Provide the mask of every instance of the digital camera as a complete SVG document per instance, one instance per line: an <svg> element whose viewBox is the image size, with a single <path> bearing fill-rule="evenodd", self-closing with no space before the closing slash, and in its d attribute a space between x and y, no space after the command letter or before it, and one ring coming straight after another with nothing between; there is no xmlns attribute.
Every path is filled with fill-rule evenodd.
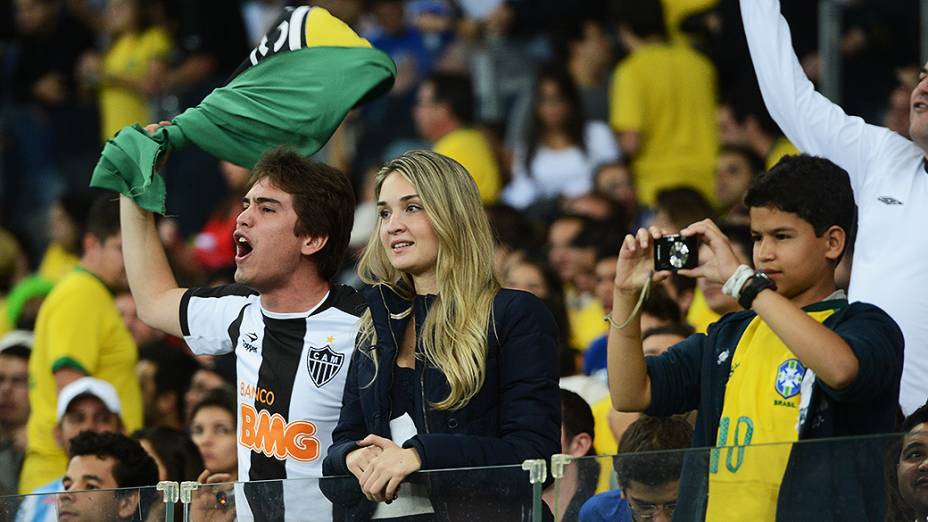
<svg viewBox="0 0 928 522"><path fill-rule="evenodd" d="M669 235L656 240L654 244L654 268L655 272L663 271L667 270L672 271L683 269L690 269L698 267L698 251L699 245L697 236L684 237L680 235Z"/></svg>

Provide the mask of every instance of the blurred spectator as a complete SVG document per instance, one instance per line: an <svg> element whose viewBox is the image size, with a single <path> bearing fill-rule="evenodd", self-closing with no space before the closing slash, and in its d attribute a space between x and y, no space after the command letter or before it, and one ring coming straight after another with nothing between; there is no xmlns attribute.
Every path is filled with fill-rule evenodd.
<svg viewBox="0 0 928 522"><path fill-rule="evenodd" d="M610 98L611 123L623 151L631 157L639 198L646 204L653 204L657 191L668 186L687 185L696 188L709 198L714 194L713 172L718 144L718 133L715 119L716 101L716 75L711 62L682 43L668 43L660 0L638 0L619 4L618 20L620 39L630 54L616 67Z"/></svg>
<svg viewBox="0 0 928 522"><path fill-rule="evenodd" d="M158 481L157 465L138 442L119 433L104 433L84 432L75 437L69 452L70 459L62 483L64 491L83 492L76 494L65 493L57 496L57 506L61 520L112 520L118 522L141 522L147 520L150 509L161 505L156 503L157 494L152 487ZM87 490L104 490L91 493Z"/></svg>
<svg viewBox="0 0 928 522"><path fill-rule="evenodd" d="M487 215L496 240L495 263L497 276L500 280L504 280L509 266L525 257L529 252L539 256L542 252L537 252L539 244L543 242L540 232L541 223L530 220L517 210L502 204L486 206Z"/></svg>
<svg viewBox="0 0 928 522"><path fill-rule="evenodd" d="M106 33L111 43L102 56L96 53L85 54L78 65L78 70L84 85L91 89L99 89L99 97L101 128L101 142L111 138L123 127L135 123L144 125L153 120L149 105L149 98L155 94L159 77L165 72L165 64L171 49L170 35L164 27L153 25L142 0L107 0L104 22Z"/></svg>
<svg viewBox="0 0 928 522"><path fill-rule="evenodd" d="M635 190L634 179L628 160L624 158L617 162L603 164L597 167L594 172L594 188L597 193L607 198L617 205L621 215L617 217L621 223L625 223L629 231L636 231L640 228L648 226L653 218L651 210L640 204Z"/></svg>
<svg viewBox="0 0 928 522"><path fill-rule="evenodd" d="M107 382L85 376L64 387L59 395L56 410L56 423L51 431L57 446L67 454L70 450L71 442L81 432L124 432L124 425L120 417L122 410L120 400L114 388ZM32 522L49 522L58 520L54 495L48 495L65 490L61 477L67 468L67 461L63 470L50 483L36 487L25 492L35 494L27 497L21 505L17 514L17 520ZM27 478L24 473L21 479L21 491Z"/></svg>
<svg viewBox="0 0 928 522"><path fill-rule="evenodd" d="M886 111L883 121L884 126L904 137L909 138L910 120L909 116L910 110L910 94L914 89L918 82L920 66L915 65L898 68L896 72L896 85L890 92L888 97Z"/></svg>
<svg viewBox="0 0 928 522"><path fill-rule="evenodd" d="M235 381L236 359L232 354L218 356L198 356L197 360L201 363L201 367L191 377L190 385L184 397L185 411L185 418L189 424L193 410L211 391L223 389L233 394Z"/></svg>
<svg viewBox="0 0 928 522"><path fill-rule="evenodd" d="M433 144L433 150L457 161L469 172L476 182L483 202L487 204L496 202L499 197L501 179L497 160L487 139L480 131L472 127L474 120L474 99L469 77L447 73L434 73L422 83L419 89L413 114L418 131L422 137Z"/></svg>
<svg viewBox="0 0 928 522"><path fill-rule="evenodd" d="M732 144L724 144L720 150L716 170L716 199L721 216L727 221L731 223L749 224L750 219L748 211L743 202L744 196L750 183L756 175L764 171L763 160L751 149L745 146Z"/></svg>
<svg viewBox="0 0 928 522"><path fill-rule="evenodd" d="M619 444L619 454L614 458L614 463L619 489L596 495L583 505L579 520L583 522L631 522L641 520L670 521L675 511L684 456L683 449L689 448L693 429L687 421L677 417L662 418L642 416L626 430Z"/></svg>
<svg viewBox="0 0 928 522"><path fill-rule="evenodd" d="M568 322L563 288L556 274L547 264L540 260L530 259L522 259L509 266L502 280L503 287L527 291L533 294L542 300L552 314L558 327L560 344L562 349L568 346L567 342L570 326Z"/></svg>
<svg viewBox="0 0 928 522"><path fill-rule="evenodd" d="M136 367L142 394L144 417L144 425L148 427L161 426L180 430L185 427L185 398L191 384L192 377L199 367L195 359L180 349L163 343L141 345L139 351L139 360Z"/></svg>
<svg viewBox="0 0 928 522"><path fill-rule="evenodd" d="M92 194L85 191L64 194L60 197L48 208L48 236L49 242L37 271L38 275L50 282L56 283L70 273L78 263L81 252L81 243L88 216L93 200Z"/></svg>
<svg viewBox="0 0 928 522"><path fill-rule="evenodd" d="M135 343L139 347L158 342L165 338L165 333L150 327L138 318L136 305L134 299L129 291L124 291L119 293L115 297L115 304L121 316Z"/></svg>
<svg viewBox="0 0 928 522"><path fill-rule="evenodd" d="M195 481L204 468L202 460L198 449L187 433L163 426L138 429L131 437L137 440L156 463L158 470L158 480L178 482L189 481Z"/></svg>
<svg viewBox="0 0 928 522"><path fill-rule="evenodd" d="M29 414L28 381L28 363L33 342L31 332L13 331L0 338L0 495L15 495L18 491L19 477L26 447L26 424Z"/></svg>
<svg viewBox="0 0 928 522"><path fill-rule="evenodd" d="M593 443L595 430L594 419L589 405L580 395L565 389L560 389L562 414L561 431L561 453L576 459L564 467L564 473L557 486L552 484L544 490L543 499L554 514L555 520L567 522L577 521L581 506L595 493L599 464L595 458L585 458L595 456Z"/></svg>
<svg viewBox="0 0 928 522"><path fill-rule="evenodd" d="M42 304L53 288L54 284L39 276L30 276L21 280L11 291L6 301L6 318L12 327L21 330L34 331L38 313Z"/></svg>
<svg viewBox="0 0 928 522"><path fill-rule="evenodd" d="M706 219L712 219L716 218L716 213L710 203L702 193L690 187L675 187L661 190L657 193L654 214L653 225L666 233L677 233L682 229L691 224Z"/></svg>
<svg viewBox="0 0 928 522"><path fill-rule="evenodd" d="M261 40L270 29L272 25L279 17L285 6L293 2L285 0L246 0L241 3L241 14L245 28L249 45L257 47Z"/></svg>
<svg viewBox="0 0 928 522"><path fill-rule="evenodd" d="M37 320L35 343L30 366L30 401L32 409L28 427L28 446L20 490L26 492L62 473L67 462L66 455L53 439L54 409L59 391L68 384L82 377L92 376L111 383L118 391L122 405L122 417L126 427L133 430L142 426L141 394L135 371L137 356L136 346L115 304L114 292L127 286L122 254L118 200L105 193L95 201L90 211L85 232L81 240L82 254L79 267L61 281L43 303Z"/></svg>
<svg viewBox="0 0 928 522"><path fill-rule="evenodd" d="M0 179L7 204L3 206L4 223L22 238L30 259L35 260L45 246L45 222L47 209L56 196L69 186L82 186L86 184L86 169L90 166L96 139L94 108L82 106L76 95L75 66L79 56L93 45L93 36L69 11L60 0L18 0L15 4L16 34L10 45L2 47L4 70L4 111L0 113L4 143L1 169L7 173Z"/></svg>
<svg viewBox="0 0 928 522"><path fill-rule="evenodd" d="M903 436L901 441L895 443L895 457L889 472L888 497L887 522L925 521L928 517L928 495L925 484L928 479L928 403L917 409L905 419L902 426Z"/></svg>
<svg viewBox="0 0 928 522"><path fill-rule="evenodd" d="M693 327L679 323L670 323L665 325L652 327L642 332L642 343L643 351L646 356L656 356L662 354L672 346L684 340L688 337L693 334Z"/></svg>
<svg viewBox="0 0 928 522"><path fill-rule="evenodd" d="M577 88L583 115L586 120L608 121L609 117L608 97L610 69L613 64L613 49L612 40L602 19L588 18L571 27L567 36L567 52L566 67Z"/></svg>
<svg viewBox="0 0 928 522"><path fill-rule="evenodd" d="M740 224L723 224L719 227L723 234L729 239L732 249L740 264L747 265L754 268L753 256L754 240L749 226ZM709 281L705 278L698 278L697 284L709 309L717 316L712 322L723 315L743 310L734 298L722 293L722 285ZM696 331L702 333L706 331L708 324L694 324Z"/></svg>
<svg viewBox="0 0 928 522"><path fill-rule="evenodd" d="M542 72L537 82L531 120L526 137L516 148L512 167L513 179L503 192L503 201L517 208L524 208L537 202L563 197L573 198L590 192L593 188L593 169L598 164L616 160L619 155L617 144L608 126L604 123L596 121L585 122L577 89L567 72L552 67Z"/></svg>
<svg viewBox="0 0 928 522"><path fill-rule="evenodd" d="M211 474L228 473L233 481L237 480L238 471L237 462L237 439L235 401L234 397L224 390L217 390L210 393L193 408L190 426L191 438L199 450L205 468Z"/></svg>
<svg viewBox="0 0 928 522"><path fill-rule="evenodd" d="M570 246L576 236L581 232L585 225L585 219L578 216L564 215L555 218L550 225L547 232L547 239L548 261L551 267L557 272L562 284L566 286L572 283L574 274L570 254Z"/></svg>
<svg viewBox="0 0 928 522"><path fill-rule="evenodd" d="M726 101L720 105L717 115L723 143L747 146L764 160L764 170L770 170L785 155L797 155L801 152L783 135L779 127L767 111L755 81L752 77L732 92Z"/></svg>
<svg viewBox="0 0 928 522"><path fill-rule="evenodd" d="M604 196L594 193L589 193L576 197L562 200L561 208L564 213L577 215L600 222L613 224L617 224L619 229L617 233L626 228L622 222L613 223L617 216L617 210L615 205L611 200Z"/></svg>
<svg viewBox="0 0 928 522"><path fill-rule="evenodd" d="M28 268L28 261L18 242L12 234L0 228L0 336L14 328L14 321L10 319L9 306L9 297L14 287L26 275Z"/></svg>
<svg viewBox="0 0 928 522"><path fill-rule="evenodd" d="M407 22L406 3L402 0L375 0L370 3L375 22L374 29L361 35L370 41L373 46L389 55L397 67L397 74L393 89L396 95L406 94L430 74L440 48L434 49L434 53L427 47L423 35L418 28Z"/></svg>

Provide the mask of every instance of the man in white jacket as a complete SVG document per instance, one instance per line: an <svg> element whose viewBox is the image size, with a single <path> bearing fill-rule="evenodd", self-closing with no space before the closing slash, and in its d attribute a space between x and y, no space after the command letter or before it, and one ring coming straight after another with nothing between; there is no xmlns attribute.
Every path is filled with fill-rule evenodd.
<svg viewBox="0 0 928 522"><path fill-rule="evenodd" d="M910 99L910 129L911 141L885 128L868 124L860 118L848 116L842 109L817 92L802 70L792 47L788 24L780 14L780 0L740 0L744 27L758 80L768 110L789 140L805 153L828 158L849 172L859 214L859 226L849 290L849 300L869 302L882 308L896 320L905 335L905 360L900 401L905 414L911 413L928 399L928 244L925 233L928 223L928 82L924 68Z"/></svg>

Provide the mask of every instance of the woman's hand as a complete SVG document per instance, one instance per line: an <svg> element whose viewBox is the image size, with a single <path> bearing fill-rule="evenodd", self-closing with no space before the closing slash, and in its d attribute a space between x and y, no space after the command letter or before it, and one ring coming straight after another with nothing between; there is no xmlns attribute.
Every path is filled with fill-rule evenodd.
<svg viewBox="0 0 928 522"><path fill-rule="evenodd" d="M360 446L380 448L381 452L379 456L371 460L359 479L362 491L370 501L391 501L395 499L400 484L410 474L421 469L421 460L416 449L404 449L388 439L374 435L370 435L358 443Z"/></svg>
<svg viewBox="0 0 928 522"><path fill-rule="evenodd" d="M374 459L382 454L382 449L374 445L361 447L348 453L346 460L346 465L348 469L360 482L363 474Z"/></svg>
<svg viewBox="0 0 928 522"><path fill-rule="evenodd" d="M221 473L213 474L208 470L204 470L196 481L201 485L193 493L191 505L191 520L207 522L231 522L236 519L235 496L232 484L216 485L233 481L231 474Z"/></svg>

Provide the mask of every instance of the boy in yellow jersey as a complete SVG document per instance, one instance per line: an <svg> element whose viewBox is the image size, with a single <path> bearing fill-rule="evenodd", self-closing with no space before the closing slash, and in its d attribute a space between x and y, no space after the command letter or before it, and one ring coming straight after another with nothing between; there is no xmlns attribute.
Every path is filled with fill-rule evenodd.
<svg viewBox="0 0 928 522"><path fill-rule="evenodd" d="M107 382L115 388L122 406L121 415L126 431L130 432L142 427L141 391L136 374L137 348L115 304L114 291L128 287L122 255L118 200L111 194L103 194L92 204L88 215L85 233L81 239L82 256L78 267L60 281L41 305L36 323L34 347L29 365L29 396L31 412L27 425L28 439L25 459L21 475L20 492L26 493L61 476L67 467L67 455L55 440L53 431L56 421L56 406L59 393L66 385L83 377L93 377Z"/></svg>
<svg viewBox="0 0 928 522"><path fill-rule="evenodd" d="M726 315L705 333L692 336L658 357L643 357L638 320L621 329L619 325L636 312L636 303L653 267L652 246L663 234L656 227L625 238L619 254L612 315L613 325L608 341L610 394L615 408L621 411L644 411L652 415L668 415L699 409L693 445L726 448L709 452L709 458L688 467L675 520L809 520L881 520L883 490L872 485L881 475L882 450L845 444L791 446L793 441L889 432L894 428L903 358L903 337L897 325L885 312L872 305L849 301L834 285L834 271L856 229L856 207L847 173L827 160L805 156L788 157L753 182L744 200L750 210L755 270L739 262L727 237L709 220L683 228L682 235L700 237L699 267L678 274L723 283L723 291L737 300L744 311ZM653 274L655 284L671 275L666 271Z"/></svg>

